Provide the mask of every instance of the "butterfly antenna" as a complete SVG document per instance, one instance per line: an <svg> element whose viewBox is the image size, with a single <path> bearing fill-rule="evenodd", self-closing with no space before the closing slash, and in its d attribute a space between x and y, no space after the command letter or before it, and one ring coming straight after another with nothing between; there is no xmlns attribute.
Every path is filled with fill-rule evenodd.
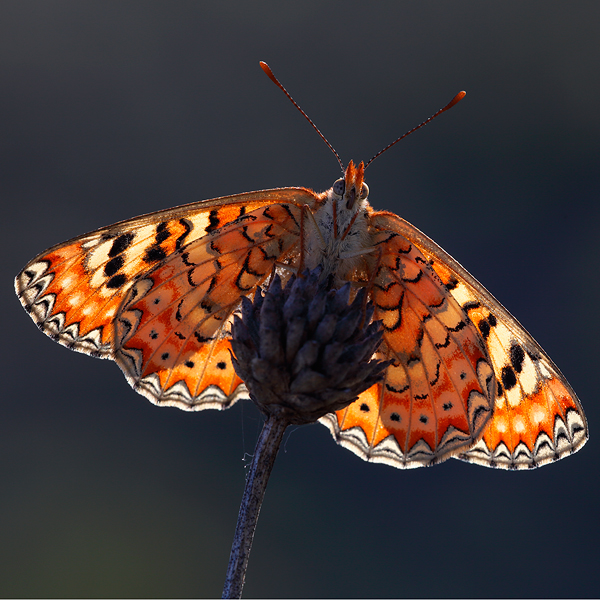
<svg viewBox="0 0 600 600"><path fill-rule="evenodd" d="M337 152L314 123L297 103L275 76L267 63L260 61L259 63L261 68L267 75L284 93L293 104L307 120L334 154L339 162L342 172L344 172L344 166Z"/></svg>
<svg viewBox="0 0 600 600"><path fill-rule="evenodd" d="M466 91L461 91L445 106L439 110L433 115L420 124L404 134L384 148L370 159L365 165L365 169L377 158L401 140L427 124L441 114L455 105L466 96Z"/></svg>

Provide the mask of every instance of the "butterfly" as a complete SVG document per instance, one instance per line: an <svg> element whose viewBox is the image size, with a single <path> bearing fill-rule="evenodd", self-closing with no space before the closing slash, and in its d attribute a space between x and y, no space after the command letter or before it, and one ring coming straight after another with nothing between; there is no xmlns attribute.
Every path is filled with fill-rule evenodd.
<svg viewBox="0 0 600 600"><path fill-rule="evenodd" d="M133 388L155 404L193 411L228 408L249 394L231 364L230 326L243 296L252 298L257 289L266 287L275 271L285 277L304 268L321 267L338 288L349 281L355 290L365 286L374 307L374 319L381 320L385 334L376 357L390 362L382 381L372 386L348 407L320 418L338 442L364 459L403 468L431 465L452 457L490 467L522 470L546 464L578 451L588 439L587 421L577 396L555 364L513 316L453 258L417 228L392 212L376 211L368 204L369 189L364 180L365 165L350 162L330 189L321 193L302 187L277 188L197 202L129 219L58 244L32 259L15 279L15 290L23 306L43 333L70 349L116 362ZM291 97L263 62L263 70Z"/></svg>

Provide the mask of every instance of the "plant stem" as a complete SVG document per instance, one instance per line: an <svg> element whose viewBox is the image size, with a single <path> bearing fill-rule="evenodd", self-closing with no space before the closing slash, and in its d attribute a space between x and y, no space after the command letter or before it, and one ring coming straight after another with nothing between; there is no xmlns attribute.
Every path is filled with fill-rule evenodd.
<svg viewBox="0 0 600 600"><path fill-rule="evenodd" d="M271 415L266 420L257 443L252 463L248 473L231 550L230 558L222 598L241 598L249 556L252 544L257 521L268 481L284 432L289 422L279 417Z"/></svg>

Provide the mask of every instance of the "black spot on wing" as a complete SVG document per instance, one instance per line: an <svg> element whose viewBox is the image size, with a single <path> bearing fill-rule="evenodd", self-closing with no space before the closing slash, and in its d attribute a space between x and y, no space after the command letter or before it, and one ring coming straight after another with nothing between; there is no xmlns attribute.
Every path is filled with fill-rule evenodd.
<svg viewBox="0 0 600 600"><path fill-rule="evenodd" d="M117 289L121 287L126 283L127 279L124 274L121 273L114 276L106 283L106 287L110 289Z"/></svg>
<svg viewBox="0 0 600 600"><path fill-rule="evenodd" d="M397 422L400 422L401 418L399 414L395 412L392 412L390 416L390 420Z"/></svg>
<svg viewBox="0 0 600 600"><path fill-rule="evenodd" d="M248 234L248 226L243 226L241 232L242 236L249 241L249 242L254 243L255 240L251 237Z"/></svg>
<svg viewBox="0 0 600 600"><path fill-rule="evenodd" d="M507 391L516 386L517 380L515 373L512 367L508 366L503 366L501 374L502 385Z"/></svg>
<svg viewBox="0 0 600 600"><path fill-rule="evenodd" d="M198 342L202 343L206 343L212 341L212 338L202 336L199 332L195 331L194 333L194 337L196 338Z"/></svg>
<svg viewBox="0 0 600 600"><path fill-rule="evenodd" d="M209 287L206 293L208 295L213 291L217 284L217 277L215 276L213 276L209 285Z"/></svg>
<svg viewBox="0 0 600 600"><path fill-rule="evenodd" d="M428 383L432 386L435 386L437 383L439 379L440 375L440 362L438 362L436 368L436 372L434 378Z"/></svg>
<svg viewBox="0 0 600 600"><path fill-rule="evenodd" d="M117 273L123 266L125 261L123 255L117 255L109 261L106 264L104 268L104 273L107 277L111 277Z"/></svg>
<svg viewBox="0 0 600 600"><path fill-rule="evenodd" d="M386 382L385 386L387 390L394 393L401 394L409 389L409 385L405 385L404 387L400 388L395 388L389 384L387 383Z"/></svg>
<svg viewBox="0 0 600 600"><path fill-rule="evenodd" d="M120 254L126 250L131 244L135 236L133 233L129 232L121 235L114 240L110 250L108 254L109 257L114 257Z"/></svg>
<svg viewBox="0 0 600 600"><path fill-rule="evenodd" d="M215 231L219 226L220 220L219 222L218 211L217 209L210 211L209 216L209 225L204 230L208 233Z"/></svg>
<svg viewBox="0 0 600 600"><path fill-rule="evenodd" d="M449 334L446 334L446 337L444 342L442 343L435 343L435 347L438 349L443 348L449 347L448 346L450 342L450 338Z"/></svg>
<svg viewBox="0 0 600 600"><path fill-rule="evenodd" d="M181 299L178 305L177 310L175 316L176 320L180 322L182 321L183 317L181 313L181 308L184 302L184 299Z"/></svg>
<svg viewBox="0 0 600 600"><path fill-rule="evenodd" d="M416 337L417 346L420 348L422 344L424 337L424 331L422 327L420 327Z"/></svg>
<svg viewBox="0 0 600 600"><path fill-rule="evenodd" d="M156 231L155 240L155 245L159 245L171 236L170 232L168 229L166 222L161 222L157 227Z"/></svg>
<svg viewBox="0 0 600 600"><path fill-rule="evenodd" d="M283 204L281 205L288 214L293 221L298 228L299 226L299 225L296 219L289 206L285 204Z"/></svg>
<svg viewBox="0 0 600 600"><path fill-rule="evenodd" d="M444 296L443 295L438 303L433 303L429 304L429 307L432 308L436 309L441 308L444 303L446 302L447 298Z"/></svg>
<svg viewBox="0 0 600 600"><path fill-rule="evenodd" d="M478 326L483 338L486 339L489 337L491 331L491 327L486 319L482 319L479 323Z"/></svg>
<svg viewBox="0 0 600 600"><path fill-rule="evenodd" d="M460 320L458 323L455 327L447 327L448 330L452 332L457 332L465 328L467 326L466 325L465 321Z"/></svg>
<svg viewBox="0 0 600 600"><path fill-rule="evenodd" d="M467 311L475 309L481 307L480 303L476 301L471 301L464 304L463 307L464 310Z"/></svg>
<svg viewBox="0 0 600 600"><path fill-rule="evenodd" d="M525 354L523 349L519 344L513 343L510 349L510 356L511 364L513 368L517 373L521 373L523 367L523 363L525 358Z"/></svg>
<svg viewBox="0 0 600 600"><path fill-rule="evenodd" d="M187 280L190 287L196 287L197 284L194 282L193 277L194 273L194 269L190 269L187 273Z"/></svg>
<svg viewBox="0 0 600 600"><path fill-rule="evenodd" d="M236 286L242 291L246 291L251 290L254 286L254 282L249 286L245 286L241 283L245 273L246 273L254 277L260 277L264 274L254 271L250 265L251 249L246 256L242 268L239 273L235 281Z"/></svg>
<svg viewBox="0 0 600 600"><path fill-rule="evenodd" d="M185 231L177 239L175 245L176 249L180 249L184 244L185 239L189 234L192 230L193 226L191 222L188 219L182 218L178 222L184 227Z"/></svg>
<svg viewBox="0 0 600 600"><path fill-rule="evenodd" d="M457 288L459 284L459 280L453 276L452 276L449 281L445 284L446 290L451 291Z"/></svg>
<svg viewBox="0 0 600 600"><path fill-rule="evenodd" d="M402 279L404 282L411 283L418 283L421 279L423 275L423 271L419 270L418 274L413 278L407 278L403 277Z"/></svg>
<svg viewBox="0 0 600 600"><path fill-rule="evenodd" d="M389 233L387 237L377 242L376 245L386 244L391 240L396 237L399 237L399 235L395 233ZM367 217L367 213L363 213L366 215Z"/></svg>
<svg viewBox="0 0 600 600"><path fill-rule="evenodd" d="M154 245L147 249L143 260L147 263L152 263L160 261L166 258L166 253L162 247Z"/></svg>
<svg viewBox="0 0 600 600"><path fill-rule="evenodd" d="M27 285L29 285L35 275L35 272L33 271L27 270L23 272L23 276L24 275L28 278Z"/></svg>

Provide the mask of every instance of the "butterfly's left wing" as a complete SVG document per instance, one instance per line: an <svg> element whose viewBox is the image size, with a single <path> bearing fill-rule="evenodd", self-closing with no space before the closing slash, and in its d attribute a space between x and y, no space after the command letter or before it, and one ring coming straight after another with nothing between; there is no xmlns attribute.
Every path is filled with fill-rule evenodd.
<svg viewBox="0 0 600 600"><path fill-rule="evenodd" d="M118 223L52 247L29 262L15 280L16 292L24 307L41 330L62 345L94 356L116 360L132 386L154 402L192 410L228 407L240 383L231 366L226 324L242 295L252 294L278 261L291 261L299 236L300 214L304 205L313 206L317 198L312 191L302 188L281 188L209 200L153 213Z"/></svg>
<svg viewBox="0 0 600 600"><path fill-rule="evenodd" d="M496 393L493 415L483 430L483 434L475 445L456 457L463 460L489 466L511 469L524 469L543 465L573 453L580 449L588 439L587 422L580 401L562 373L540 346L513 316L464 268L427 236L409 223L394 214L381 212L373 215L373 223L396 231L419 249L448 291L457 301L477 328L487 349L496 379Z"/></svg>
<svg viewBox="0 0 600 600"><path fill-rule="evenodd" d="M251 295L269 276L277 265L288 267L288 273L297 267L302 205L289 203L275 203L246 212L235 220L186 245L139 278L130 289L115 319L115 358L133 388L156 404L174 406L187 410L229 407L244 389L237 389L242 380L236 375L231 362L230 329L231 315L238 307L242 296Z"/></svg>

